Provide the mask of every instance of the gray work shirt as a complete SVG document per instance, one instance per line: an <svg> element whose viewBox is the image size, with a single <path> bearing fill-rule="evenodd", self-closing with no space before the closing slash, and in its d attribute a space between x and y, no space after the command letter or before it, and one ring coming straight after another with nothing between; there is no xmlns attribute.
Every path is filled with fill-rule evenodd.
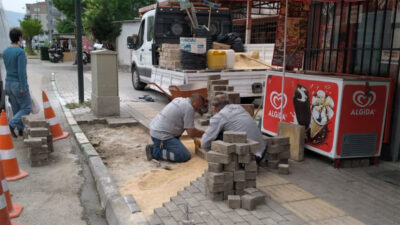
<svg viewBox="0 0 400 225"><path fill-rule="evenodd" d="M190 129L194 128L194 114L195 112L192 106L190 98L176 98L171 102L151 121L150 126L150 134L151 136L160 140L166 140L175 137L181 136L185 129Z"/></svg>
<svg viewBox="0 0 400 225"><path fill-rule="evenodd" d="M209 150L211 146L211 142L217 138L221 131L241 131L247 133L247 138L256 141L260 143L260 152L256 155L262 154L265 148L265 144L261 133L252 117L250 115L242 106L234 104L227 105L210 119L210 124L208 128L205 132L202 137L201 143L201 147Z"/></svg>

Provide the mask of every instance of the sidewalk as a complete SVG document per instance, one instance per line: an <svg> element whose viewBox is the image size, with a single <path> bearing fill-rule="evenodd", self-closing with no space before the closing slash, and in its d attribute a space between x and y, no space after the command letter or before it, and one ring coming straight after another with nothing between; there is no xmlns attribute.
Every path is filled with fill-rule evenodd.
<svg viewBox="0 0 400 225"><path fill-rule="evenodd" d="M190 216L198 224L291 224L360 225L364 224L377 225L395 225L400 223L400 187L398 183L389 183L387 179L383 179L384 175L396 176L400 174L399 170L393 166L389 167L385 162L376 166L345 169L334 169L328 160L318 155L307 152L305 160L301 162L291 162L291 175L280 175L261 168L258 178L257 187L271 197L267 205L262 206L251 212L243 210L230 210L224 203L207 200L204 195L204 178L200 177L189 186L180 192L162 207L154 210L155 214L149 218L149 224L178 224L185 216L184 206L188 204ZM160 111L165 104L163 101L154 103L143 102L121 93L121 109L133 116L139 121L145 125ZM74 96L69 94L76 86L76 79L62 74L57 74L56 79L59 91L63 97ZM128 89L129 74L120 73L120 84ZM89 75L85 75L85 86L90 82ZM90 93L90 88L86 86L85 93ZM146 94L158 95L150 91Z"/></svg>
<svg viewBox="0 0 400 225"><path fill-rule="evenodd" d="M29 173L29 177L13 182L7 182L13 195L13 203L23 205L24 209L20 217L13 220L26 225L53 225L56 223L60 225L78 225L93 224L106 225L105 221L101 218L102 214L96 193L91 193L94 189L93 182L87 175L84 162L82 164L80 153L74 139L71 136L65 139L54 142L54 147L55 151L51 153L49 165L38 167L31 167L28 162L27 153L28 149L21 137L13 139L15 149L17 153L17 157L20 168ZM69 127L62 112L57 98L55 98L52 87L50 83L50 74L38 66L38 60L29 60L28 65L28 78L31 91L41 106L42 99L41 96L41 90L45 90L53 108L61 125L65 131L69 131ZM40 113L35 115L29 115L33 118L43 118L43 108Z"/></svg>

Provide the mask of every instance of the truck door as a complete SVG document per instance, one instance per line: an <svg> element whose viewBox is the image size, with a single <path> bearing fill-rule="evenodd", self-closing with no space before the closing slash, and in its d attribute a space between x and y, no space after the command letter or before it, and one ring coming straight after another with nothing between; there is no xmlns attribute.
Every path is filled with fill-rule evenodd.
<svg viewBox="0 0 400 225"><path fill-rule="evenodd" d="M145 37L142 51L143 55L143 59L145 68L145 76L150 77L151 77L152 63L152 46L154 34L154 15L149 15L146 19L145 33Z"/></svg>
<svg viewBox="0 0 400 225"><path fill-rule="evenodd" d="M145 31L146 19L143 19L140 26L138 35L136 43L136 50L134 54L135 56L135 61L137 70L140 76L146 76L145 62L144 57L144 38Z"/></svg>

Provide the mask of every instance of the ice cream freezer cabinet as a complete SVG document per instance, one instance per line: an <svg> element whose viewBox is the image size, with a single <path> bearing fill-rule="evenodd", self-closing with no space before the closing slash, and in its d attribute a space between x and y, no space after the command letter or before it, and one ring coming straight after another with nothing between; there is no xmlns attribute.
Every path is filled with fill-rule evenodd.
<svg viewBox="0 0 400 225"><path fill-rule="evenodd" d="M333 159L365 157L376 157L380 155L383 138L384 125L388 101L389 85L389 80L382 78L371 77L311 75L286 73L284 84L284 95L281 99L282 72L268 72L265 84L262 130L265 134L276 135L280 116L281 108L283 104L283 122L304 125L306 132L306 148Z"/></svg>

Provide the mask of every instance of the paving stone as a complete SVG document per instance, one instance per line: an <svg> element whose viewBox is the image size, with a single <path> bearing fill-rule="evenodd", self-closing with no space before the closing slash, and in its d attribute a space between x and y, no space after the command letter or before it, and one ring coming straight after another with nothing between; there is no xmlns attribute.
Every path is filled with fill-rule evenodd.
<svg viewBox="0 0 400 225"><path fill-rule="evenodd" d="M222 192L207 192L206 196L213 201L222 201L224 198L224 193Z"/></svg>
<svg viewBox="0 0 400 225"><path fill-rule="evenodd" d="M223 212L219 209L218 208L216 209L209 210L210 214L214 216L217 219L223 219L227 218L227 217L224 212Z"/></svg>
<svg viewBox="0 0 400 225"><path fill-rule="evenodd" d="M295 215L291 214L289 215L284 215L283 217L287 220L296 224L305 224L305 222L300 218Z"/></svg>
<svg viewBox="0 0 400 225"><path fill-rule="evenodd" d="M238 181L234 183L235 189L236 190L241 190L243 191L246 187L246 181Z"/></svg>
<svg viewBox="0 0 400 225"><path fill-rule="evenodd" d="M208 171L211 172L217 173L222 172L224 167L223 164L219 163L216 163L208 162Z"/></svg>
<svg viewBox="0 0 400 225"><path fill-rule="evenodd" d="M214 184L223 184L225 180L225 176L224 173L220 173L206 172L206 177L207 181L209 181Z"/></svg>
<svg viewBox="0 0 400 225"><path fill-rule="evenodd" d="M256 205L256 198L253 196L246 194L242 196L241 197L241 208L248 210L252 210L255 209Z"/></svg>
<svg viewBox="0 0 400 225"><path fill-rule="evenodd" d="M247 142L250 148L250 152L254 154L260 151L261 146L260 143L259 143L256 141L248 139Z"/></svg>
<svg viewBox="0 0 400 225"><path fill-rule="evenodd" d="M289 183L289 181L283 178L278 175L271 172L259 171L259 175L257 178L257 188L259 188L265 186L269 186L273 185L284 184Z"/></svg>
<svg viewBox="0 0 400 225"><path fill-rule="evenodd" d="M214 151L210 151L208 152L207 153L206 158L208 162L218 163L227 164L231 161L231 157L230 155L222 154Z"/></svg>
<svg viewBox="0 0 400 225"><path fill-rule="evenodd" d="M292 213L287 209L283 207L278 203L274 200L273 201L272 199L267 201L267 205L266 206L271 208L271 209L279 214L279 215L284 216L288 215L292 215ZM262 205L259 207L263 207Z"/></svg>
<svg viewBox="0 0 400 225"><path fill-rule="evenodd" d="M155 214L160 217L165 217L170 215L169 211L165 208L163 207L159 207L161 208L155 208L154 211Z"/></svg>
<svg viewBox="0 0 400 225"><path fill-rule="evenodd" d="M153 225L162 225L163 223L160 217L156 215L152 214L154 215L152 215L147 219L150 224Z"/></svg>
<svg viewBox="0 0 400 225"><path fill-rule="evenodd" d="M185 213L181 210L177 209L177 210L171 212L170 215L178 222L186 219L187 217L186 213Z"/></svg>
<svg viewBox="0 0 400 225"><path fill-rule="evenodd" d="M30 117L27 121L26 125L31 128L41 128L41 127L45 128L49 128L49 123L48 125L47 121L43 120L36 120L31 118Z"/></svg>
<svg viewBox="0 0 400 225"><path fill-rule="evenodd" d="M213 201L207 199L207 200L202 201L200 202L203 207L208 210L214 209L218 209L217 208Z"/></svg>
<svg viewBox="0 0 400 225"><path fill-rule="evenodd" d="M278 172L281 174L289 174L289 164L281 164L281 162L278 166Z"/></svg>
<svg viewBox="0 0 400 225"><path fill-rule="evenodd" d="M310 225L364 225L366 224L350 216L343 216L345 217L340 217L332 218L324 220L313 222L310 223Z"/></svg>
<svg viewBox="0 0 400 225"><path fill-rule="evenodd" d="M243 155L246 155L250 153L250 145L246 143L237 143L235 144L236 148L236 154L240 155L239 156L239 157Z"/></svg>
<svg viewBox="0 0 400 225"><path fill-rule="evenodd" d="M173 202L177 205L184 204L186 204L186 202L182 197L178 195L179 196L174 196L170 198L172 202Z"/></svg>
<svg viewBox="0 0 400 225"><path fill-rule="evenodd" d="M223 219L218 219L219 222L224 225L234 225L235 223L231 220L227 218Z"/></svg>
<svg viewBox="0 0 400 225"><path fill-rule="evenodd" d="M252 161L246 164L245 165L245 171L250 172L257 172L258 168L258 166L256 162L257 161Z"/></svg>
<svg viewBox="0 0 400 225"><path fill-rule="evenodd" d="M161 219L164 225L178 225L178 223L172 216L168 216L166 217L161 217Z"/></svg>
<svg viewBox="0 0 400 225"><path fill-rule="evenodd" d="M247 222L240 222L238 223L234 224L236 225L249 225L249 223Z"/></svg>
<svg viewBox="0 0 400 225"><path fill-rule="evenodd" d="M220 210L225 213L229 212L233 212L234 211L230 208L228 206L226 202L215 202L215 204L219 210L220 208Z"/></svg>
<svg viewBox="0 0 400 225"><path fill-rule="evenodd" d="M224 142L233 143L246 143L247 141L247 136L246 132L241 132L229 131L225 131L223 135L223 140Z"/></svg>
<svg viewBox="0 0 400 225"><path fill-rule="evenodd" d="M262 219L261 222L265 225L279 225L279 224L270 218L264 218L266 219Z"/></svg>
<svg viewBox="0 0 400 225"><path fill-rule="evenodd" d="M278 155L279 154L272 154L267 152L265 157L267 157L265 158L269 161L270 160L279 160Z"/></svg>
<svg viewBox="0 0 400 225"><path fill-rule="evenodd" d="M205 195L202 193L194 193L193 196L196 200L201 201L202 200L206 200L207 199Z"/></svg>
<svg viewBox="0 0 400 225"><path fill-rule="evenodd" d="M165 202L167 203L163 203L163 207L167 209L167 210L171 212L171 211L178 210L179 210L178 206L173 202Z"/></svg>
<svg viewBox="0 0 400 225"><path fill-rule="evenodd" d="M246 215L242 217L245 218L243 219L249 223L249 224L254 225L261 225L264 224L260 221L262 220L257 219L255 216L251 215Z"/></svg>
<svg viewBox="0 0 400 225"><path fill-rule="evenodd" d="M256 180L246 180L246 183L245 188L253 188L254 187L255 189L256 185Z"/></svg>
<svg viewBox="0 0 400 225"><path fill-rule="evenodd" d="M234 223L244 222L244 220L237 212L233 211L229 212L226 212L226 216L231 219Z"/></svg>
<svg viewBox="0 0 400 225"><path fill-rule="evenodd" d="M255 181L257 176L257 172L250 172L246 171L245 173L246 181L249 180L253 180Z"/></svg>
<svg viewBox="0 0 400 225"><path fill-rule="evenodd" d="M242 217L246 215L249 215L251 213L247 210L243 209L235 209L234 211L240 215Z"/></svg>
<svg viewBox="0 0 400 225"><path fill-rule="evenodd" d="M236 147L235 144L224 142L220 140L216 140L218 141L213 141L211 144L211 148L213 151L228 155L235 152Z"/></svg>
<svg viewBox="0 0 400 225"><path fill-rule="evenodd" d="M245 163L250 163L252 159L252 156L249 154L245 155L239 155L238 157L238 161L239 163L243 163L247 164Z"/></svg>
<svg viewBox="0 0 400 225"><path fill-rule="evenodd" d="M185 199L187 203L188 203L190 207L193 207L200 206L200 204L198 200L192 197L193 198L187 198Z"/></svg>
<svg viewBox="0 0 400 225"><path fill-rule="evenodd" d="M273 211L267 211L269 212L265 212L265 215L269 218L270 218L276 222L278 222L286 220L286 218L278 214L277 212Z"/></svg>
<svg viewBox="0 0 400 225"><path fill-rule="evenodd" d="M286 136L274 136L276 137L272 137L272 144L275 145L285 145L290 144L290 137Z"/></svg>
<svg viewBox="0 0 400 225"><path fill-rule="evenodd" d="M202 159L206 160L206 156L208 151L205 149L199 148L195 148L195 154L201 158Z"/></svg>
<svg viewBox="0 0 400 225"><path fill-rule="evenodd" d="M50 133L49 132L48 128L45 128L39 127L37 128L29 128L29 135L34 138L37 137L48 137L46 136Z"/></svg>
<svg viewBox="0 0 400 225"><path fill-rule="evenodd" d="M278 169L278 166L280 161L278 160L268 160L268 168L273 169Z"/></svg>
<svg viewBox="0 0 400 225"><path fill-rule="evenodd" d="M245 171L243 170L236 170L238 171L234 171L233 174L233 180L236 182L242 182L246 181Z"/></svg>
<svg viewBox="0 0 400 225"><path fill-rule="evenodd" d="M190 212L192 213L189 213L189 220L193 221L194 224L199 224L204 222L201 218L198 213L194 212Z"/></svg>
<svg viewBox="0 0 400 225"><path fill-rule="evenodd" d="M236 157L236 160L233 160L227 164L224 165L224 171L230 171L232 172L239 169L239 163L237 161L237 155L233 156L232 157L232 158Z"/></svg>
<svg viewBox="0 0 400 225"><path fill-rule="evenodd" d="M283 145L279 145L275 144L273 145L269 145L267 151L268 153L273 154L277 154L285 151L289 151L290 153L290 144Z"/></svg>
<svg viewBox="0 0 400 225"><path fill-rule="evenodd" d="M241 207L241 199L239 195L229 195L228 198L228 202L227 200L228 207L232 209L236 209Z"/></svg>
<svg viewBox="0 0 400 225"><path fill-rule="evenodd" d="M194 185L191 185L187 186L183 189L193 194L201 191L196 187Z"/></svg>
<svg viewBox="0 0 400 225"><path fill-rule="evenodd" d="M284 151L277 154L278 161L279 160L286 160L290 158L290 154L291 154L289 150L285 151Z"/></svg>
<svg viewBox="0 0 400 225"><path fill-rule="evenodd" d="M185 199L186 198L191 198L191 193L185 190L181 190L183 191L179 191L178 194L179 195Z"/></svg>
<svg viewBox="0 0 400 225"><path fill-rule="evenodd" d="M132 118L128 118L114 117L109 117L105 119L109 127L129 126L134 126L139 125L139 122L136 120Z"/></svg>

